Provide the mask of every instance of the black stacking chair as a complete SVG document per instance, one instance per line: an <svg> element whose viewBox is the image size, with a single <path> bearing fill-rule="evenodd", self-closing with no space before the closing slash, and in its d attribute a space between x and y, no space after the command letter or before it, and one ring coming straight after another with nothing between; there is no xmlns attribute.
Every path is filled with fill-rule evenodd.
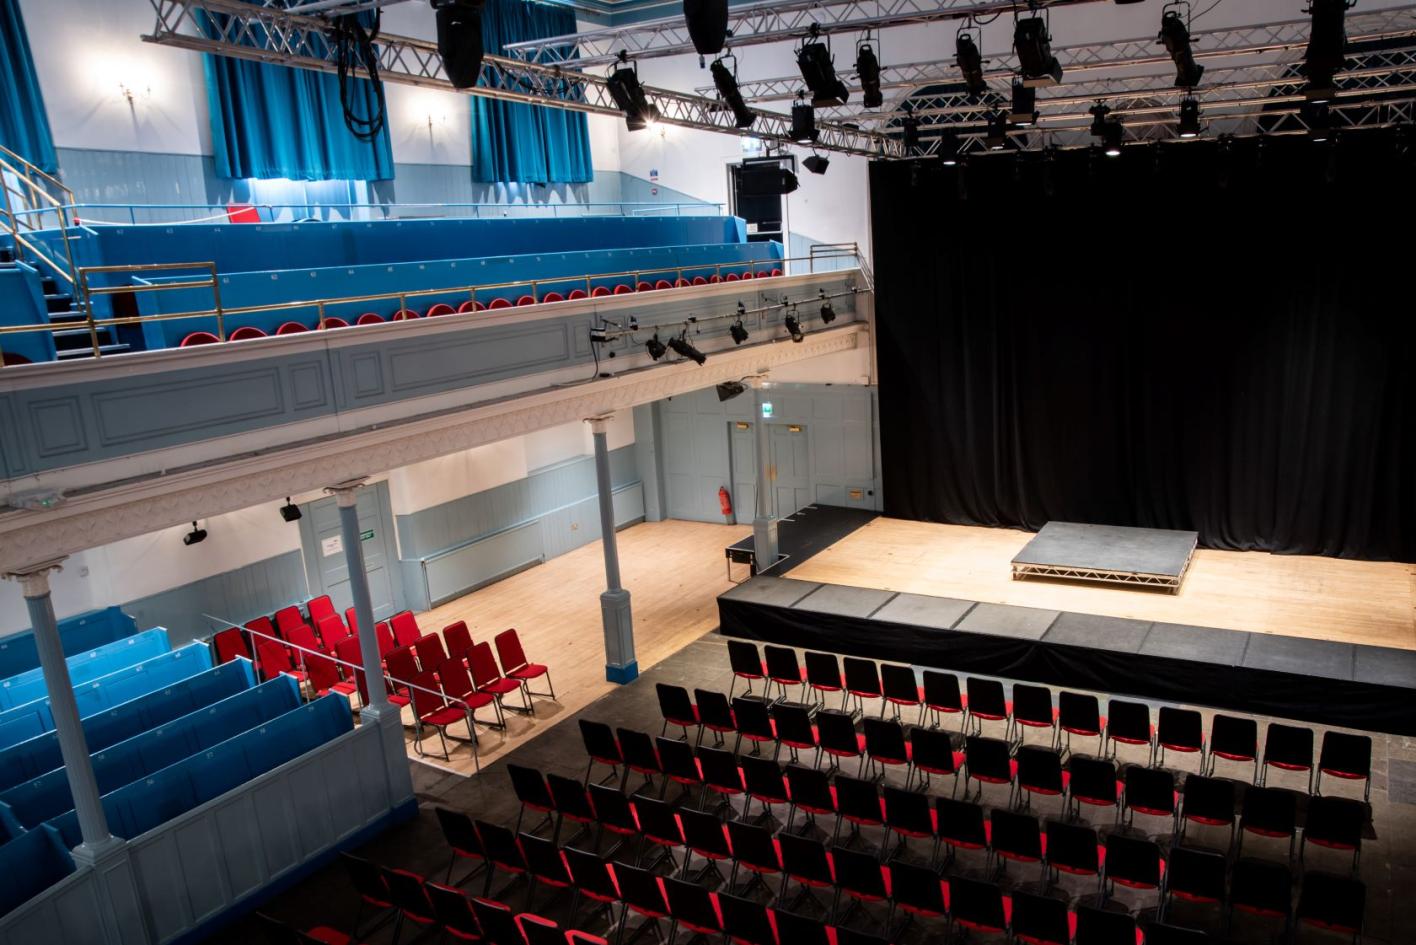
<svg viewBox="0 0 1416 945"><path fill-rule="evenodd" d="M1364 800L1370 801L1372 740L1369 736L1333 731L1324 733L1313 793L1321 793L1323 773L1345 780L1364 780Z"/></svg>
<svg viewBox="0 0 1416 945"><path fill-rule="evenodd" d="M629 772L636 772L643 776L645 782L637 790L653 786L655 777L662 774L662 767L657 754L653 738L647 733L620 727L616 731L626 769L621 784L621 789L628 789Z"/></svg>
<svg viewBox="0 0 1416 945"><path fill-rule="evenodd" d="M619 768L623 763L623 757L618 743L610 726L603 723L580 719L579 724L584 746L590 760L587 766L584 781L588 785L593 766L597 763L611 767L611 774L602 781L619 776Z"/></svg>
<svg viewBox="0 0 1416 945"><path fill-rule="evenodd" d="M524 912L516 916L516 923L520 928L524 945L565 945L567 932L552 920L528 912ZM513 945L523 945L514 941Z"/></svg>
<svg viewBox="0 0 1416 945"><path fill-rule="evenodd" d="M528 831L533 834L539 831L542 826L553 825L554 817L555 803L542 773L537 769L509 763L505 766L512 783L513 790L520 804L520 808L514 831L520 832L525 814L528 809L545 816L543 820Z"/></svg>
<svg viewBox="0 0 1416 945"><path fill-rule="evenodd" d="M547 773L546 780L559 818L556 833L558 839L567 820L578 825L577 833L573 835L567 843L573 842L595 821L595 815L589 801L587 790L582 782L554 773Z"/></svg>
<svg viewBox="0 0 1416 945"><path fill-rule="evenodd" d="M794 909L803 898L811 899L819 906L825 905L815 898L813 890L831 888L837 880L832 870L831 859L823 842L794 835L784 834L777 837L781 855L782 878L777 900ZM789 885L794 880L800 887L796 896L788 902L785 898Z"/></svg>
<svg viewBox="0 0 1416 945"><path fill-rule="evenodd" d="M995 808L990 812L990 848L1004 870L1008 862L1042 865L1043 860L1043 835L1037 818L1033 815Z"/></svg>
<svg viewBox="0 0 1416 945"><path fill-rule="evenodd" d="M895 718L898 722L902 710L908 708L918 710L914 722L922 721L923 692L912 667L898 664L882 664L880 668L882 691L887 704L895 708Z"/></svg>
<svg viewBox="0 0 1416 945"><path fill-rule="evenodd" d="M1020 800L1025 799L1024 807L1030 807L1032 795L1062 798L1064 793L1063 770L1060 751L1052 747L1024 745L1018 748L1015 758L1017 769L1017 782ZM1065 799L1062 805L1065 811L1066 804Z"/></svg>
<svg viewBox="0 0 1416 945"><path fill-rule="evenodd" d="M358 896L358 900L351 929L354 934L361 932L364 907L371 906L375 910L374 915L380 919L372 928L378 928L391 919L396 919L393 897L385 881L381 868L367 859L342 851L340 857Z"/></svg>
<svg viewBox="0 0 1416 945"><path fill-rule="evenodd" d="M1111 756L1116 758L1117 744L1145 746L1147 750L1147 764L1150 764L1154 754L1154 731L1151 725L1149 708L1145 704L1115 699L1111 699L1108 704L1108 712L1105 742L1111 745Z"/></svg>
<svg viewBox="0 0 1416 945"><path fill-rule="evenodd" d="M522 945L525 939L513 912L502 903L486 899L475 898L470 901L481 934L482 940L487 945Z"/></svg>
<svg viewBox="0 0 1416 945"><path fill-rule="evenodd" d="M493 878L491 870L499 870L507 874L514 880L526 876L528 868L515 834L506 827L477 819L475 825L491 868L487 879L486 890L490 890Z"/></svg>
<svg viewBox="0 0 1416 945"><path fill-rule="evenodd" d="M965 716L964 702L957 675L927 668L923 673L923 684L925 709L929 716L931 727L938 727L944 714L958 714L962 722Z"/></svg>
<svg viewBox="0 0 1416 945"><path fill-rule="evenodd" d="M891 941L881 937L869 934L843 926L838 926L835 930L838 945L892 945Z"/></svg>
<svg viewBox="0 0 1416 945"><path fill-rule="evenodd" d="M809 826L815 824L815 816L835 816L837 812L835 797L830 784L829 776L821 770L788 763L784 771L790 793L791 806L784 832L790 832L797 810L806 814Z"/></svg>
<svg viewBox="0 0 1416 945"><path fill-rule="evenodd" d="M786 703L780 703L772 706L771 715L779 745L787 748L792 762L799 761L799 751L818 751L819 760L818 740L816 729L812 722L811 712L807 706Z"/></svg>
<svg viewBox="0 0 1416 945"><path fill-rule="evenodd" d="M737 679L741 678L747 681L747 688L744 694L751 694L753 682L766 678L766 668L755 643L739 639L729 639L727 643L731 668L734 676L728 695L731 701Z"/></svg>
<svg viewBox="0 0 1416 945"><path fill-rule="evenodd" d="M845 682L848 698L855 701L855 712L864 715L864 700L869 699L882 699L881 717L883 717L885 706L882 688L876 664L873 660L847 656L843 660L845 675Z"/></svg>
<svg viewBox="0 0 1416 945"><path fill-rule="evenodd" d="M645 929L653 929L657 941L659 937L659 923L671 919L671 911L660 877L648 870L617 863L614 869L615 876L626 911L620 934L622 938L628 926L628 910L637 913L645 919L634 935Z"/></svg>
<svg viewBox="0 0 1416 945"><path fill-rule="evenodd" d="M1071 748L1070 740L1073 735L1098 738L1098 752L1103 751L1105 722L1101 719L1099 702L1094 695L1077 693L1064 690L1058 693L1058 725L1059 747L1064 747L1065 753L1070 753ZM1064 746L1061 737L1065 732L1066 738Z"/></svg>
<svg viewBox="0 0 1416 945"><path fill-rule="evenodd" d="M835 654L809 651L805 655L805 660L808 687L816 693L819 707L825 708L827 697L838 693L842 694L841 710L845 711L847 698L838 660Z"/></svg>
<svg viewBox="0 0 1416 945"><path fill-rule="evenodd" d="M608 785L592 784L587 791L598 828L595 844L597 848L606 830L622 838L637 838L640 830L630 803L619 789Z"/></svg>
<svg viewBox="0 0 1416 945"><path fill-rule="evenodd" d="M684 742L689 738L689 728L700 728L697 710L684 687L660 683L656 683L656 691L660 710L664 721L661 727L661 736L666 734L667 728L670 724L682 728Z"/></svg>
<svg viewBox="0 0 1416 945"><path fill-rule="evenodd" d="M1296 825L1296 797L1293 792L1283 789L1249 786L1245 791L1243 800L1237 851L1241 854L1246 833L1276 839L1289 839L1288 858L1293 859Z"/></svg>
<svg viewBox="0 0 1416 945"><path fill-rule="evenodd" d="M659 795L661 799L666 795L669 782L679 784L683 792L680 799L691 796L696 792L700 794L703 780L693 748L685 741L660 736L656 740L656 750L664 777L662 781Z"/></svg>
<svg viewBox="0 0 1416 945"><path fill-rule="evenodd" d="M908 839L922 839L933 840L935 836L934 821L930 799L926 794L885 785L883 789L884 817L887 838L892 831L900 840L893 853L883 854L888 847L882 843L882 860L902 856L905 852ZM931 863L937 854L937 843L931 847Z"/></svg>
<svg viewBox="0 0 1416 945"><path fill-rule="evenodd" d="M880 765L879 778L884 779L888 768L904 766L907 774L907 781L913 776L909 774L909 754L903 728L897 720L866 718L862 723L867 761L871 776L876 777L875 766Z"/></svg>
<svg viewBox="0 0 1416 945"><path fill-rule="evenodd" d="M987 934L1004 934L1007 928L1003 892L996 884L950 875L948 881L951 923L969 930Z"/></svg>
<svg viewBox="0 0 1416 945"><path fill-rule="evenodd" d="M1110 911L1089 906L1079 906L1076 911L1076 929L1074 945L1135 945L1138 939L1135 919L1129 913Z"/></svg>
<svg viewBox="0 0 1416 945"><path fill-rule="evenodd" d="M1107 836L1105 842L1106 853L1103 866L1103 891L1114 890L1115 885L1121 885L1132 889L1147 890L1160 890L1164 873L1162 863L1163 857L1159 846L1154 842L1119 833L1112 833Z"/></svg>
<svg viewBox="0 0 1416 945"><path fill-rule="evenodd" d="M1253 915L1282 920L1286 931L1292 907L1292 877L1288 866L1250 858L1241 858L1234 863L1230 880L1230 915L1236 909Z"/></svg>
<svg viewBox="0 0 1416 945"><path fill-rule="evenodd" d="M523 832L517 837L531 880L526 906L528 912L532 907L538 885L545 885L557 890L566 889L572 885L572 879L559 848L555 841Z"/></svg>
<svg viewBox="0 0 1416 945"><path fill-rule="evenodd" d="M974 734L982 734L982 721L1003 721L1005 725L1004 738L1008 737L1011 724L1009 720L1011 706L1007 703L1003 684L997 680L970 677L966 680L967 698L966 708L969 718L974 720Z"/></svg>
<svg viewBox="0 0 1416 945"><path fill-rule="evenodd" d="M836 882L836 895L832 910L838 930L844 928L857 911L865 904L883 902L889 898L888 885L881 862L873 855L843 847L834 847L831 852L831 860ZM852 899L851 905L843 915L839 913L838 908L842 894Z"/></svg>
<svg viewBox="0 0 1416 945"><path fill-rule="evenodd" d="M1203 931L1168 924L1161 922L1150 922L1145 929L1145 945L1214 945L1215 941L1209 934Z"/></svg>
<svg viewBox="0 0 1416 945"><path fill-rule="evenodd" d="M1354 942L1359 942L1363 931L1365 908L1365 886L1360 880L1318 872L1307 872L1303 878L1303 885L1296 912L1297 922L1321 929L1351 935Z"/></svg>
<svg viewBox="0 0 1416 945"><path fill-rule="evenodd" d="M482 938L481 928L476 918L470 899L457 889L427 881L424 887L438 923L452 940L474 942ZM303 940L296 945L313 945L309 940ZM356 936L351 941L360 941Z"/></svg>
<svg viewBox="0 0 1416 945"><path fill-rule="evenodd" d="M752 755L760 754L762 743L775 743L776 737L767 702L762 700L739 697L732 701L733 714L737 725L737 738L733 752L740 750L743 739L747 739L752 745Z"/></svg>
<svg viewBox="0 0 1416 945"><path fill-rule="evenodd" d="M904 911L907 915L907 922L895 931L891 941L902 941L904 933L917 918L927 919L945 917L948 911L944 895L944 882L933 869L905 861L896 861L890 864L892 898L896 909Z"/></svg>
<svg viewBox="0 0 1416 945"><path fill-rule="evenodd" d="M727 823L734 864L730 874L727 888L728 892L746 896L757 884L765 884L767 876L773 876L782 872L781 859L771 829L732 820ZM736 879L739 868L745 869L754 875L752 880L743 890L735 890Z"/></svg>
<svg viewBox="0 0 1416 945"><path fill-rule="evenodd" d="M1049 746L1055 742L1058 713L1054 710L1051 690L1046 687L1016 682L1013 687L1012 721L1015 740L1020 744L1024 741L1024 728L1048 729L1052 736L1048 741Z"/></svg>
<svg viewBox="0 0 1416 945"><path fill-rule="evenodd" d="M800 687L806 684L794 649L775 645L764 645L765 663L768 679L779 687L782 699L787 698L787 686Z"/></svg>
<svg viewBox="0 0 1416 945"><path fill-rule="evenodd" d="M746 789L741 771L738 766L736 755L729 751L705 747L698 751L698 760L704 783L704 799L710 791L720 796L719 810L724 806L731 807L731 798L745 794ZM703 807L702 800L699 806Z"/></svg>
<svg viewBox="0 0 1416 945"><path fill-rule="evenodd" d="M910 729L910 756L912 764L912 774L919 774L919 790L928 790L933 775L953 775L953 790L950 796L957 791L959 769L963 759L963 753L955 750L951 734L943 729L915 726ZM910 787L911 782L907 778L906 787Z"/></svg>
<svg viewBox="0 0 1416 945"><path fill-rule="evenodd" d="M747 796L742 813L743 819L749 819L752 801L759 801L763 808L760 819L771 817L773 805L790 803L789 791L781 767L774 761L765 757L739 756Z"/></svg>
<svg viewBox="0 0 1416 945"><path fill-rule="evenodd" d="M1366 803L1354 799L1317 795L1309 798L1302 840L1299 851L1300 863L1304 858L1304 850L1309 842L1328 848L1353 852L1352 868L1354 873L1358 870L1363 829L1365 825L1367 810Z"/></svg>
<svg viewBox="0 0 1416 945"><path fill-rule="evenodd" d="M779 909L774 909L778 937L778 941L795 945L827 945L830 940L825 925L820 921Z"/></svg>
<svg viewBox="0 0 1416 945"><path fill-rule="evenodd" d="M1158 748L1156 764L1164 766L1166 750L1197 755L1199 759L1199 772L1205 771L1205 746L1202 717L1198 711L1166 706L1160 709L1156 738Z"/></svg>
<svg viewBox="0 0 1416 945"><path fill-rule="evenodd" d="M952 862L958 849L983 850L988 849L988 837L984 811L981 805L972 802L936 797L934 801L935 809L936 833L941 843L949 849L948 861Z"/></svg>
<svg viewBox="0 0 1416 945"><path fill-rule="evenodd" d="M1120 793L1115 762L1109 760L1086 757L1073 754L1068 760L1069 788L1068 794L1073 816L1079 815L1081 803L1099 807L1118 807Z"/></svg>
<svg viewBox="0 0 1416 945"><path fill-rule="evenodd" d="M446 841L451 849L452 853L444 883L451 883L452 870L459 859L473 861L476 865L470 872L455 884L460 887L487 867L485 852L473 821L467 814L441 807L434 807L435 813Z"/></svg>
<svg viewBox="0 0 1416 945"><path fill-rule="evenodd" d="M857 772L864 771L864 736L857 733L852 715L843 711L823 710L817 713L816 720L821 754L831 757L831 769L838 767L844 758L858 759Z"/></svg>
<svg viewBox="0 0 1416 945"><path fill-rule="evenodd" d="M562 851L574 884L575 891L567 919L573 925L581 897L586 897L596 904L600 911L608 913L612 923L614 918L614 905L620 901L620 893L611 869L610 856L602 856L567 845Z"/></svg>
<svg viewBox="0 0 1416 945"><path fill-rule="evenodd" d="M854 839L862 826L884 827L884 819L881 798L875 781L838 775L835 781L837 809L839 817L833 842L838 842L842 825L848 822L851 826L850 839Z"/></svg>
<svg viewBox="0 0 1416 945"><path fill-rule="evenodd" d="M1124 774L1124 801L1129 823L1134 823L1134 814L1141 813L1150 816L1170 818L1172 832L1178 827L1175 783L1174 776L1170 771L1131 765L1126 768Z"/></svg>
<svg viewBox="0 0 1416 945"><path fill-rule="evenodd" d="M1267 729L1259 785L1267 785L1268 769L1274 767L1282 770L1308 772L1308 782L1304 788L1311 793L1312 785L1314 735L1311 729L1270 722Z"/></svg>
<svg viewBox="0 0 1416 945"><path fill-rule="evenodd" d="M978 795L981 799L984 784L1009 784L1011 801L1013 778L1013 768L1009 745L1005 740L975 735L966 737L965 748L966 767L965 774L966 798L968 793L968 780L979 781Z"/></svg>
<svg viewBox="0 0 1416 945"><path fill-rule="evenodd" d="M645 859L647 848L642 848L636 865L649 869L655 869L666 859L675 870L679 865L673 853L674 849L686 845L683 830L672 806L660 800L637 795L632 803L642 836L653 846L659 848L660 856L646 864Z"/></svg>
<svg viewBox="0 0 1416 945"><path fill-rule="evenodd" d="M1166 915L1171 900L1177 898L1191 903L1211 905L1222 911L1226 895L1227 862L1223 854L1212 851L1185 847L1176 845L1170 852L1166 867L1166 879L1160 907L1160 916Z"/></svg>
<svg viewBox="0 0 1416 945"><path fill-rule="evenodd" d="M722 921L714 904L711 892L705 887L673 878L662 879L674 925L669 940L673 941L673 931L680 928L689 930L696 936L706 936L713 940L722 934Z"/></svg>
<svg viewBox="0 0 1416 945"><path fill-rule="evenodd" d="M1252 763L1254 767L1251 783L1258 783L1258 746L1257 723L1253 718L1240 718L1216 713L1211 724L1210 747L1208 774L1214 775L1218 759Z"/></svg>
<svg viewBox="0 0 1416 945"><path fill-rule="evenodd" d="M1072 824L1057 820L1048 820L1045 825L1046 849L1046 862L1048 867L1057 872L1071 875L1100 877L1100 850L1097 832L1091 827L1081 824Z"/></svg>
<svg viewBox="0 0 1416 945"><path fill-rule="evenodd" d="M731 941L743 945L777 945L775 934L766 906L757 902L723 892L717 892L717 899L722 915L723 930Z"/></svg>
<svg viewBox="0 0 1416 945"><path fill-rule="evenodd" d="M392 940L396 945L405 923L409 922L423 930L436 925L436 911L428 897L422 877L409 871L383 866L379 868L396 911ZM415 929L414 940L422 933Z"/></svg>
<svg viewBox="0 0 1416 945"><path fill-rule="evenodd" d="M1011 931L1014 941L1024 942L1030 945L1071 945L1071 936L1068 903L1061 899L1014 890L1012 896Z"/></svg>
<svg viewBox="0 0 1416 945"><path fill-rule="evenodd" d="M691 859L695 855L705 858L705 864L693 880L702 883L709 873L715 874L720 881L725 879L719 864L732 859L732 851L728 841L727 829L723 820L715 815L687 808L679 808L678 815L684 837L686 852L683 867L683 877L688 878Z"/></svg>
<svg viewBox="0 0 1416 945"><path fill-rule="evenodd" d="M731 704L725 694L711 690L695 689L694 694L700 726L700 730L696 744L701 745L705 731L712 731L715 735L714 747L722 746L725 734L736 732L736 721L732 713Z"/></svg>
<svg viewBox="0 0 1416 945"><path fill-rule="evenodd" d="M1180 841L1184 839L1187 827L1191 821L1208 826L1227 826L1230 831L1229 841L1232 845L1235 825L1236 799L1234 782L1226 779L1211 778L1196 774L1190 774L1186 777L1182 799Z"/></svg>

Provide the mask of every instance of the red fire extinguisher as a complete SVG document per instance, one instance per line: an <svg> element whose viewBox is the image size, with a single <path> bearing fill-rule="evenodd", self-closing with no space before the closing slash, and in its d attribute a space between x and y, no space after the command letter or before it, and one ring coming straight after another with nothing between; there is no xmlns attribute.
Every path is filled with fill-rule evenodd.
<svg viewBox="0 0 1416 945"><path fill-rule="evenodd" d="M733 513L732 500L729 492L725 487L720 487L718 494L720 502L721 512L724 517L731 517Z"/></svg>

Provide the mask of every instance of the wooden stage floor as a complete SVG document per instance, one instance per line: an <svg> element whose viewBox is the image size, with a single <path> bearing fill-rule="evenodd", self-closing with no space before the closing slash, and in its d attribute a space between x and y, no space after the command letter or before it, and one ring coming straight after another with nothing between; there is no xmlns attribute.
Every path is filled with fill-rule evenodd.
<svg viewBox="0 0 1416 945"><path fill-rule="evenodd" d="M874 520L790 571L789 577L801 580L1111 616L1410 649L1416 649L1416 565L1352 560L1197 549L1180 593L1042 580L1012 581L1010 561L1034 534L1010 529L929 524L881 517Z"/></svg>

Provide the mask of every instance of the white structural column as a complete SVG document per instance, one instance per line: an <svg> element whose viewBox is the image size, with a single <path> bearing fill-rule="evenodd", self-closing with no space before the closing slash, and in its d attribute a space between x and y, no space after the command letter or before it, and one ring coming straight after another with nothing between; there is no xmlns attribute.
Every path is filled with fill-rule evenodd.
<svg viewBox="0 0 1416 945"><path fill-rule="evenodd" d="M756 571L760 573L776 564L779 556L778 523L772 512L772 478L770 444L768 424L770 410L768 400L770 385L765 374L751 379L754 390L754 420L758 473L756 493L756 508L754 522L754 555Z"/></svg>
<svg viewBox="0 0 1416 945"><path fill-rule="evenodd" d="M370 701L360 712L360 724L379 726L389 763L388 778L391 802L395 807L413 797L411 774L406 758L406 747L400 710L388 701L377 637L363 549L358 509L358 496L364 480L353 480L326 489L336 498L340 517L341 535L357 623L356 628Z"/></svg>
<svg viewBox="0 0 1416 945"><path fill-rule="evenodd" d="M639 675L635 651L630 592L621 586L613 501L613 492L608 443L608 427L612 414L587 419L593 434L603 552L606 576L606 589L601 595L602 622L605 643L607 680L622 684L632 682Z"/></svg>

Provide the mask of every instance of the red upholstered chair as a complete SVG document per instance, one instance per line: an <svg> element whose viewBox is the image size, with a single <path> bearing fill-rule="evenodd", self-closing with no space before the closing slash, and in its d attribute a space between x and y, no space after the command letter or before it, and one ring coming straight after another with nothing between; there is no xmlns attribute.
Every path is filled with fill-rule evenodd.
<svg viewBox="0 0 1416 945"><path fill-rule="evenodd" d="M478 692L489 694L495 698L499 714L506 708L503 701L505 695L521 690L526 707L518 711L531 712L529 700L521 683L514 680L503 678L497 669L490 644L483 642L473 645L467 652L466 658L473 682Z"/></svg>
<svg viewBox="0 0 1416 945"><path fill-rule="evenodd" d="M306 612L312 624L318 628L322 621L330 617L338 619L338 615L328 595L322 595L309 600L306 606Z"/></svg>
<svg viewBox="0 0 1416 945"><path fill-rule="evenodd" d="M441 693L436 676L432 671L418 673L411 682L412 705L416 722L414 744L415 750L420 756L425 754L421 748L424 726L430 726L438 732L443 748L443 759L448 759L446 728L454 722L465 721L468 726L470 740L476 753L476 739L471 719L465 708L459 705L450 705Z"/></svg>
<svg viewBox="0 0 1416 945"><path fill-rule="evenodd" d="M743 280L750 280L754 278L754 274L752 270L747 270L740 274L742 275L739 277Z"/></svg>
<svg viewBox="0 0 1416 945"><path fill-rule="evenodd" d="M681 277L675 280L674 285L675 288L689 287L693 284L686 278Z"/></svg>
<svg viewBox="0 0 1416 945"><path fill-rule="evenodd" d="M217 664L223 664L239 657L250 659L252 654L244 632L237 628L228 628L217 633L213 638L213 644L216 654Z"/></svg>
<svg viewBox="0 0 1416 945"><path fill-rule="evenodd" d="M548 695L552 700L556 698L547 665L529 662L523 648L516 630L512 628L498 634L493 638L504 676L520 683L526 695ZM529 680L545 677L548 687L548 693L537 693L529 689Z"/></svg>
<svg viewBox="0 0 1416 945"><path fill-rule="evenodd" d="M486 307L483 303L473 300L469 300L460 304L457 310L457 314L464 314L484 311Z"/></svg>
<svg viewBox="0 0 1416 945"><path fill-rule="evenodd" d="M367 682L362 667L362 650L357 636L351 636L337 643L335 650L336 657L341 664L347 664L341 668L346 676L352 676L354 680L354 687L359 693L364 705L368 704Z"/></svg>
<svg viewBox="0 0 1416 945"><path fill-rule="evenodd" d="M411 611L403 611L393 615L390 621L394 636L400 647L412 647L423 635Z"/></svg>
<svg viewBox="0 0 1416 945"><path fill-rule="evenodd" d="M565 297L561 293L552 291L544 294L541 300L544 303L560 302L565 301Z"/></svg>
<svg viewBox="0 0 1416 945"><path fill-rule="evenodd" d="M491 704L496 712L496 701L492 694L477 692L465 663L460 658L450 657L438 668L437 672L444 694L452 704L461 706L467 712L469 731L473 731L476 710ZM491 723L494 727L504 723L498 714L498 722Z"/></svg>
<svg viewBox="0 0 1416 945"><path fill-rule="evenodd" d="M498 298L493 300L488 306L489 310L497 310L511 308L512 306L512 302L505 298Z"/></svg>
<svg viewBox="0 0 1416 945"><path fill-rule="evenodd" d="M591 298L597 298L606 297L612 295L612 291L610 287L604 286L595 286L591 291Z"/></svg>
<svg viewBox="0 0 1416 945"><path fill-rule="evenodd" d="M317 696L323 696L331 692L335 692L347 696L351 695L357 688L357 683L344 679L336 662L328 656L317 654L306 654L305 659L305 666L311 685Z"/></svg>
<svg viewBox="0 0 1416 945"><path fill-rule="evenodd" d="M350 327L348 322L345 319L337 317L326 317L323 322L322 329L327 330Z"/></svg>
<svg viewBox="0 0 1416 945"><path fill-rule="evenodd" d="M218 343L220 340L216 335L205 331L196 331L189 334L182 339L178 346L183 348Z"/></svg>
<svg viewBox="0 0 1416 945"><path fill-rule="evenodd" d="M410 648L400 647L388 653L385 659L385 667L391 680L391 687L387 698L390 703L401 708L410 704L412 697L408 687L418 675L418 670L413 652Z"/></svg>
<svg viewBox="0 0 1416 945"><path fill-rule="evenodd" d="M306 326L301 323L291 321L281 324L274 333L278 336L282 336L294 334L303 333L309 330Z"/></svg>
<svg viewBox="0 0 1416 945"><path fill-rule="evenodd" d="M228 337L228 341L241 341L267 337L267 333L262 329L252 326L242 326L235 329Z"/></svg>
<svg viewBox="0 0 1416 945"><path fill-rule="evenodd" d="M305 618L300 609L293 605L279 609L274 616L275 626L279 636L285 639L289 639L289 632L295 628L305 623Z"/></svg>
<svg viewBox="0 0 1416 945"><path fill-rule="evenodd" d="M385 319L381 316L375 313L365 313L358 317L355 324L358 326L374 325L384 323Z"/></svg>
<svg viewBox="0 0 1416 945"><path fill-rule="evenodd" d="M635 286L621 283L623 284L616 285L613 291L613 295L622 295L631 294L636 291Z"/></svg>
<svg viewBox="0 0 1416 945"><path fill-rule="evenodd" d="M740 280L740 276L738 274L729 272L723 277L723 281L728 282L736 282Z"/></svg>
<svg viewBox="0 0 1416 945"><path fill-rule="evenodd" d="M708 280L700 275L698 276L694 276L690 283L694 286L702 286L708 284Z"/></svg>
<svg viewBox="0 0 1416 945"><path fill-rule="evenodd" d="M426 313L426 317L437 317L451 314L455 314L456 310L451 306L444 303L437 303L430 307Z"/></svg>
<svg viewBox="0 0 1416 945"><path fill-rule="evenodd" d="M375 625L376 639L380 657L384 658L393 650L397 648L398 644L388 623L384 621L380 621Z"/></svg>
<svg viewBox="0 0 1416 945"><path fill-rule="evenodd" d="M587 294L585 290L579 288L570 291L567 297L568 300L581 300L587 298Z"/></svg>
<svg viewBox="0 0 1416 945"><path fill-rule="evenodd" d="M420 637L413 647L422 670L436 673L438 669L447 659L449 655L444 648L442 637L434 632Z"/></svg>
<svg viewBox="0 0 1416 945"><path fill-rule="evenodd" d="M709 284L720 284L723 280L722 276L716 273L709 277L708 280Z"/></svg>
<svg viewBox="0 0 1416 945"><path fill-rule="evenodd" d="M252 632L252 645L257 646L265 639L274 638L278 636L270 618L266 617L258 617L244 624L245 628Z"/></svg>
<svg viewBox="0 0 1416 945"><path fill-rule="evenodd" d="M773 268L769 274L773 277L779 277L783 275L783 270L779 268Z"/></svg>
<svg viewBox="0 0 1416 945"><path fill-rule="evenodd" d="M320 620L315 630L324 649L331 652L336 644L352 634L339 616L329 616Z"/></svg>
<svg viewBox="0 0 1416 945"><path fill-rule="evenodd" d="M539 303L533 294L524 294L517 299L516 304L519 307L531 306Z"/></svg>
<svg viewBox="0 0 1416 945"><path fill-rule="evenodd" d="M665 279L660 279L655 282L654 287L655 290L666 290L674 287L670 281Z"/></svg>
<svg viewBox="0 0 1416 945"><path fill-rule="evenodd" d="M291 676L302 684L307 678L306 673L295 666L287 649L279 643L265 641L257 644L257 650L262 678L268 681L282 674Z"/></svg>
<svg viewBox="0 0 1416 945"><path fill-rule="evenodd" d="M444 642L449 657L461 660L465 658L467 651L472 645L472 638L469 629L464 621L457 621L444 628L443 633Z"/></svg>
<svg viewBox="0 0 1416 945"><path fill-rule="evenodd" d="M390 320L394 321L401 321L417 319L421 317L418 312L408 309L402 309L394 313Z"/></svg>
<svg viewBox="0 0 1416 945"><path fill-rule="evenodd" d="M233 203L227 205L226 209L229 222L244 224L257 224L262 222L259 211L255 206L248 204Z"/></svg>

